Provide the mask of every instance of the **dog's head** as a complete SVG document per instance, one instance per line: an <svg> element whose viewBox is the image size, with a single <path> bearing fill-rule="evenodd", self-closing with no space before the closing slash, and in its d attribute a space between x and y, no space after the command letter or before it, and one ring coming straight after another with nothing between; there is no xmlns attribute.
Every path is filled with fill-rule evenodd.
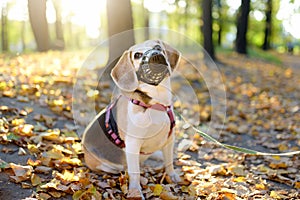
<svg viewBox="0 0 300 200"><path fill-rule="evenodd" d="M125 51L117 63L112 70L111 75L113 79L116 84L122 91L129 92L135 91L138 87L140 82L155 86L159 85L161 82L163 80L171 74L177 66L179 62L180 56L180 52L175 49L169 45L165 43L160 40L148 40L143 43L132 46L129 50Z"/></svg>

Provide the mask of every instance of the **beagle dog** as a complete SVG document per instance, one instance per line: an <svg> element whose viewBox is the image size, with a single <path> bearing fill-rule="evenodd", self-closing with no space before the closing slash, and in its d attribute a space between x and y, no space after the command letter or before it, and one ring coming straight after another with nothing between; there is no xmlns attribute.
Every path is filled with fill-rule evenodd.
<svg viewBox="0 0 300 200"><path fill-rule="evenodd" d="M174 172L173 161L174 132L175 120L172 104L172 96L170 76L178 65L180 58L180 52L164 42L160 40L148 40L143 43L135 45L125 51L111 72L111 76L119 91L119 96L114 99L110 105L96 116L92 122L87 127L84 132L82 140L85 162L88 167L94 171L103 171L111 173L118 173L127 169L129 177L129 192L127 196L130 199L134 193L138 193L138 199L144 199L140 184L140 163L144 161L154 152L161 150L163 154L165 170L173 182L180 182L180 177Z"/></svg>

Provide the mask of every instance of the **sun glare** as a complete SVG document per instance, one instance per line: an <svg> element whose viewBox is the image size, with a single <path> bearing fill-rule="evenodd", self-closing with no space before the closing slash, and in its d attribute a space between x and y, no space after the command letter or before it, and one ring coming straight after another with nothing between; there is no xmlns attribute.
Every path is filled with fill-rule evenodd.
<svg viewBox="0 0 300 200"><path fill-rule="evenodd" d="M62 13L62 22L65 23L69 21L79 26L85 27L86 33L89 37L94 38L99 37L101 24L101 13L105 12L106 6L106 1L104 0L61 0ZM10 8L9 14L8 18L11 20L15 20L20 21L28 20L28 15L27 0L19 0L13 1L11 0L7 2L14 2ZM56 15L54 7L52 1L47 1L47 17L48 23L55 23L56 19Z"/></svg>
<svg viewBox="0 0 300 200"><path fill-rule="evenodd" d="M300 39L300 28L299 24L300 18L300 14L296 12L299 8L300 10L300 1L295 1L291 4L289 0L283 0L280 2L280 6L279 11L276 16L279 20L282 20L283 27L287 33L289 33L294 37L298 39Z"/></svg>
<svg viewBox="0 0 300 200"><path fill-rule="evenodd" d="M99 37L103 19L101 19L106 8L106 0L61 0L62 14L63 23L71 22L71 23L85 28L86 34L91 38L95 38ZM282 20L282 24L285 31L298 39L300 38L300 26L298 25L300 20L300 14L296 11L300 9L300 1L295 1L291 4L289 0L282 0L280 3L280 7L276 17L280 20ZM183 8L187 6L188 0L182 0L178 1L172 0L131 0L134 2L144 3L144 5L151 13L158 13L164 11L171 13L176 10L176 3ZM11 3L9 10L8 17L10 20L25 21L29 19L28 15L27 0L0 0L2 6L8 2ZM53 2L48 0L47 3L47 15L48 23L55 23L56 19L54 5L53 7ZM240 1L230 0L226 0L226 4L230 7L228 11L231 16L235 14L240 5ZM252 14L257 20L262 21L265 14L255 9Z"/></svg>

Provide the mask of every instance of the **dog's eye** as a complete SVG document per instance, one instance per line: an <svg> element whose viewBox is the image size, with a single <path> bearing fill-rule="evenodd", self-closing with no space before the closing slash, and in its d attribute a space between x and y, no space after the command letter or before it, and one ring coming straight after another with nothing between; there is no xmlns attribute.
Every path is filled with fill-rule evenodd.
<svg viewBox="0 0 300 200"><path fill-rule="evenodd" d="M136 52L134 55L134 59L138 59L141 58L143 54L139 52Z"/></svg>

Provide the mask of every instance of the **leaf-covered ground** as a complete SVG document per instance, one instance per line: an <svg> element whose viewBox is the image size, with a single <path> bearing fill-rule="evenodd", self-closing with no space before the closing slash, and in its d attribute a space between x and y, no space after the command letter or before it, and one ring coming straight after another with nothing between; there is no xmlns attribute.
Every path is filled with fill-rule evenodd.
<svg viewBox="0 0 300 200"><path fill-rule="evenodd" d="M15 56L1 55L0 66L0 199L121 199L126 196L128 179L126 172L118 175L92 173L84 164L80 141L75 131L81 127L74 125L72 111L72 92L76 74L87 54L82 52L49 52ZM300 199L300 162L299 155L290 157L277 157L251 156L230 151L206 141L198 135L192 132L184 123L177 122L177 141L175 166L183 181L177 185L171 183L158 162L154 168L144 166L142 174L141 182L146 199ZM226 143L268 152L282 152L299 150L300 144L300 81L297 66L278 66L263 61L232 54L218 57L220 61L218 65L222 73L227 95L227 117L219 140ZM211 113L207 87L191 75L190 80L198 86L197 95L201 106L187 106L188 109L199 111L203 127L209 122ZM85 88L88 98L84 101L98 101L100 110L109 99L109 91L94 91L87 84ZM213 122L212 128L217 132L222 128L222 117Z"/></svg>

